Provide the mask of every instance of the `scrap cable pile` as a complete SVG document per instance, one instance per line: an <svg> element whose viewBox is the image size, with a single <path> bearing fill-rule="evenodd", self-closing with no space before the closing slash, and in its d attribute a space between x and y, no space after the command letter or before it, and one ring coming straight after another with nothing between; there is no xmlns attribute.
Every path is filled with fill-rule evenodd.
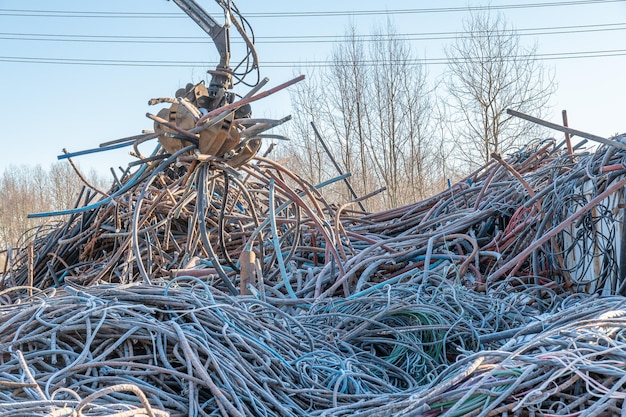
<svg viewBox="0 0 626 417"><path fill-rule="evenodd" d="M497 154L490 162L433 198L384 212L364 213L328 203L319 191L328 183L312 185L264 155L236 164L194 152L191 145L171 153L161 150L141 159L99 200L87 189L78 204L61 221L37 230L30 248L14 251L0 284L0 388L0 415L108 416L145 415L299 416L314 415L410 416L623 414L626 353L623 347L624 245L619 234L626 181L625 151L611 145L571 156L551 140L533 143L504 159ZM282 121L255 121L267 129Z"/></svg>
<svg viewBox="0 0 626 417"><path fill-rule="evenodd" d="M345 176L312 185L266 155L257 156L265 139L284 139L267 131L289 120L252 119L249 104L301 80L303 76L260 93L268 79L246 84L244 76L260 72L251 28L232 1L217 1L224 14L223 26L191 0L173 1L212 38L221 57L208 83L189 84L170 98L154 98L149 104L169 106L146 116L154 122L155 131L102 144L102 150L132 145L137 158L104 194L86 185L72 210L34 215L63 217L29 232L27 246L8 251L6 265L0 276L0 416L84 417L171 416L414 416L626 416L626 307L626 200L626 147L623 136L610 139L587 136L604 144L592 152L565 152L554 140L536 141L505 158L500 155L434 197L388 211L365 213L351 209L381 190L338 206L324 199L321 189ZM242 37L243 58L231 68L229 27ZM152 154L144 156L139 147L158 137L159 144ZM241 98L232 89L238 83L253 88Z"/></svg>
<svg viewBox="0 0 626 417"><path fill-rule="evenodd" d="M319 253L337 257L334 247L334 233L323 216L330 209L314 188L302 183L308 192L301 194L285 184L287 180L302 182L295 177L285 178L290 173L268 159L253 167L243 167L241 179L222 171L210 171L208 163L200 163L194 170L173 166L169 158L150 170L139 171L122 187L125 191L90 210L71 213L69 220L48 234L34 241L35 260L29 267L18 259L16 270L8 280L15 286L30 285L41 289L71 281L83 285L105 282L127 283L141 281L145 283L182 274L210 277L217 280L216 287L234 295L240 293L235 285L247 267L251 275L264 278L258 285L279 287L280 276L294 261L305 262ZM327 241L307 243L313 233ZM289 281L284 286L292 292ZM242 265L242 257L250 263Z"/></svg>
<svg viewBox="0 0 626 417"><path fill-rule="evenodd" d="M250 297L214 296L211 288L197 278L179 278L166 287L138 285L100 285L78 290L70 287L2 308L8 318L0 326L0 415L111 416L136 415L311 416L407 416L526 415L529 411L538 415L578 415L583 411L589 415L624 414L623 385L626 381L625 302L623 297L588 298L578 295L555 299L550 312L538 314L511 297L496 298L478 294L461 286L430 278L429 283L398 285L361 298L327 300L314 305L302 301L300 314L290 314L280 307ZM415 285L423 292L415 295Z"/></svg>
<svg viewBox="0 0 626 417"><path fill-rule="evenodd" d="M623 220L624 186L626 182L623 150L612 147L601 147L591 154L568 155L551 141L520 150L505 161L497 155L486 165L440 194L420 202L388 211L342 219L345 228L352 235L367 236L375 243L354 257L373 259L383 265L392 263L427 272L439 268L448 268L451 274L480 290L503 291L529 283L542 285L555 291L595 293L607 289L610 294L624 294L624 269L618 263L626 248L618 234ZM360 282L369 279L361 275ZM380 254L380 260L371 257Z"/></svg>
<svg viewBox="0 0 626 417"><path fill-rule="evenodd" d="M624 150L603 146L591 154L568 155L551 141L520 150L506 161L497 158L443 192L426 200L388 211L365 214L329 204L318 191L322 185L313 186L272 160L260 156L236 170L215 168L211 162L175 162L173 155L159 162L149 162L112 189L109 196L96 203L70 210L66 220L34 238L32 260L26 251L17 251L2 285L44 288L68 282L84 285L106 282L123 283L138 282L153 283L181 275L205 276L218 289L233 296L241 292L280 298L323 298L336 295L346 296L418 273L448 269L448 277L456 277L479 291L507 290L533 283L558 292L599 292L606 288L613 294L625 293L623 271L618 264L626 245L621 245L617 235L624 198Z"/></svg>

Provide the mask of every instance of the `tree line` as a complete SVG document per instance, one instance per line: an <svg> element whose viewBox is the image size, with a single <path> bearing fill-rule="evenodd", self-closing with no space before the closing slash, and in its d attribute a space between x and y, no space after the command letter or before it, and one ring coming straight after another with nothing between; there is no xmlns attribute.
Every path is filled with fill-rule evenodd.
<svg viewBox="0 0 626 417"><path fill-rule="evenodd" d="M316 185L338 174L311 127L311 122L317 126L343 171L351 173L351 184L360 197L383 187L386 191L367 201L369 210L387 209L417 201L444 189L450 181L455 181L488 161L493 153L508 153L541 134L537 126L505 114L508 108L541 117L547 113L548 103L556 87L550 74L537 59L537 44L525 46L503 15L486 12L470 13L464 21L463 34L445 48L448 65L433 81L409 43L397 36L390 21L384 29L376 29L367 41L350 26L343 42L334 49L327 66L309 74L308 81L294 86L292 96L294 120L287 128L291 141L282 147L281 155L287 166ZM325 191L331 200L350 201L353 197L342 183L336 183Z"/></svg>
<svg viewBox="0 0 626 417"><path fill-rule="evenodd" d="M5 168L0 177L0 251L5 251L9 248L23 248L46 222L53 222L58 219L54 217L38 218L28 218L30 213L49 212L73 208L82 203L76 200L80 194L80 190L85 186L85 182L72 166L66 162L56 162L46 169L39 164L34 166L23 165L11 166ZM92 170L85 179L91 186L107 189L106 180Z"/></svg>

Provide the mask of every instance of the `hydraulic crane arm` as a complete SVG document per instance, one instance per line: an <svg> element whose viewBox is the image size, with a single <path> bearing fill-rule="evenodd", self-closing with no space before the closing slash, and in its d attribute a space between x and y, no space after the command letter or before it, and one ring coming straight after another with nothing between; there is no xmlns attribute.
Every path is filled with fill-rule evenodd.
<svg viewBox="0 0 626 417"><path fill-rule="evenodd" d="M200 6L193 0L173 0L193 21L211 37L220 55L220 60L219 67L228 68L230 57L230 51L228 29L228 22L223 27L216 21ZM225 13L229 13L227 9Z"/></svg>
<svg viewBox="0 0 626 417"><path fill-rule="evenodd" d="M216 1L224 8L226 15L226 23L222 26L215 20L200 6L193 0L173 0L193 21L211 37L220 55L220 61L215 70L210 72L212 77L208 87L206 108L210 111L224 104L224 100L227 96L226 93L232 86L232 72L229 66L230 56L230 46L228 29L230 25L230 10L226 7L222 6L221 1Z"/></svg>

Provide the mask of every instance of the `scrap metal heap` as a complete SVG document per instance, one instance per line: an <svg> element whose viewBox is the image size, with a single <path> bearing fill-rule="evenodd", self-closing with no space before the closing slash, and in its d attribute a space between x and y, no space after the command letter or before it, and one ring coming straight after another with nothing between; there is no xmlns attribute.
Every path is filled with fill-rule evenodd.
<svg viewBox="0 0 626 417"><path fill-rule="evenodd" d="M609 139L593 152L569 152L553 139L535 141L506 158L495 155L490 162L434 197L392 210L370 213L350 209L357 201L333 206L318 192L325 184L310 184L266 156L257 155L266 130L287 120L253 120L245 106L302 78L260 93L263 82L240 100L230 93L232 72L224 64L208 87L198 83L178 92L175 99L153 100L170 105L154 116L155 132L115 142L134 144L138 159L103 197L86 188L78 205L64 212L62 220L37 230L29 247L14 250L0 281L0 414L15 416L408 416L625 415L626 235L623 230L626 145L621 137ZM142 157L136 145L157 137L160 145L152 155ZM228 15L235 5L222 2ZM220 31L207 29L214 40Z"/></svg>

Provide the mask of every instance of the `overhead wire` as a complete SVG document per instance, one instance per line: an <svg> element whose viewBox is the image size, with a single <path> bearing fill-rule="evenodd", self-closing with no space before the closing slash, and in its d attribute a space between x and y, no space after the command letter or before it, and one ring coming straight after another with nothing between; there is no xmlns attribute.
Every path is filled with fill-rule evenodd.
<svg viewBox="0 0 626 417"><path fill-rule="evenodd" d="M23 33L0 32L0 39L5 40L35 41L74 42L112 43L153 43L162 44L211 43L205 37L197 36L153 36L121 35L93 35L71 34ZM626 30L626 23L602 23L604 24L542 27L532 28L523 28L503 32L524 36L570 34ZM433 32L399 33L392 35L355 35L355 39L361 42L376 42L386 40L404 40L408 41L423 40L447 40L462 37L467 33L458 31L449 31L445 32ZM347 41L344 36L332 35L294 35L287 34L279 36L256 36L254 43L263 44L302 43L334 43ZM472 33L472 37L491 36L491 32L483 34L479 31ZM238 39L233 39L231 43L243 43Z"/></svg>
<svg viewBox="0 0 626 417"><path fill-rule="evenodd" d="M170 60L137 60L103 59L57 58L14 56L0 56L0 62L43 64L78 65L105 66L144 67L210 67L215 66L217 62ZM540 53L532 55L519 55L502 57L503 59L512 61L522 58L535 58L542 61L620 57L626 56L626 49L613 49L611 50L583 51L548 53ZM335 66L337 62L313 60L311 61L267 61L262 64L267 68L319 68ZM409 60L403 60L402 63L417 65L446 65L451 62L470 63L481 63L480 58L458 58L453 60L446 58L420 58ZM376 65L376 61L365 60L358 63L364 66L371 66Z"/></svg>
<svg viewBox="0 0 626 417"><path fill-rule="evenodd" d="M43 64L101 66L146 67L183 67L216 65L211 62L175 60L140 60L61 58L18 56L0 56L0 62ZM11 41L103 42L122 43L187 43L191 42L208 43L197 37L186 37L97 35L93 36L83 35L27 34L5 32L0 34L0 39ZM521 35L550 35L622 30L626 29L623 23L607 23L603 24L576 26L560 26L522 29L511 32ZM545 61L557 60L620 57L626 55L626 49L608 49L606 50L562 52L537 54L533 56ZM256 38L262 43L265 38L267 43L305 43L342 42L341 37L315 36L296 36ZM394 35L393 39L400 39L409 41L424 40L439 40L452 39L462 36L462 32L426 32ZM271 61L263 64L269 68L288 68L296 66L304 68L318 68L330 66L329 62L317 61ZM235 69L244 64L243 73L233 73L236 82L243 82L244 76L255 70L259 78L258 68L250 65L250 54L255 52L248 44L247 52ZM249 31L254 44L255 37L246 19L234 8L235 14L243 25L238 24L237 28L246 40ZM414 60L414 64L433 65L445 65L451 62L448 58L426 58ZM359 39L366 42L386 41L387 37L376 37L361 35ZM373 65L373 62L361 62L363 66ZM118 12L106 12L105 15L117 15ZM517 56L505 57L512 60L521 58ZM560 2L564 4L581 2ZM245 85L254 85L249 82Z"/></svg>
<svg viewBox="0 0 626 417"><path fill-rule="evenodd" d="M362 10L329 11L275 12L249 12L246 16L258 18L330 17L337 16L388 15L393 14L412 14L435 13L463 12L493 10L526 9L569 6L594 5L616 3L622 3L626 0L569 0L567 1L558 1L480 6L447 7L425 8ZM13 9L0 9L0 15L39 17L67 17L90 18L185 18L185 14L162 12L125 12L103 11L76 11Z"/></svg>

